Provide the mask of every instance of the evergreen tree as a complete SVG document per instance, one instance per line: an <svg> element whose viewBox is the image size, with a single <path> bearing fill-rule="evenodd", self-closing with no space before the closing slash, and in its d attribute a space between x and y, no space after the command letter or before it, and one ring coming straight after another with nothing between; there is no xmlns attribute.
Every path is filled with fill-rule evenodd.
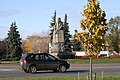
<svg viewBox="0 0 120 80"><path fill-rule="evenodd" d="M52 16L52 20L51 20L50 24L49 28L50 26L50 35L49 33L50 37L50 41L52 44L53 34L54 28L56 21L56 10L54 13L54 16Z"/></svg>
<svg viewBox="0 0 120 80"><path fill-rule="evenodd" d="M71 52L72 48L71 49L71 44L70 40L71 36L69 32L69 26L67 22L67 14L65 14L65 16L63 24L64 36L64 51L67 52L65 51Z"/></svg>
<svg viewBox="0 0 120 80"><path fill-rule="evenodd" d="M21 57L22 50L21 45L22 44L21 41L20 35L18 30L17 32L18 27L17 29L16 22L14 22L11 24L10 31L8 31L7 44L7 52L8 56L12 59L19 58Z"/></svg>

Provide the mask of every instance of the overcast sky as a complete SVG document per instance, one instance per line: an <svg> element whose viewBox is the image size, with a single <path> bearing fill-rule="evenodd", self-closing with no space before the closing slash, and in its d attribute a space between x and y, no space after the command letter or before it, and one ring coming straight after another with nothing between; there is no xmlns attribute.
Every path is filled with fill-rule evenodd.
<svg viewBox="0 0 120 80"><path fill-rule="evenodd" d="M51 22L51 17L52 15L53 17L55 9L57 12L57 17L61 17L63 21L65 13L68 15L68 21L70 28L70 33L73 34L74 34L74 30L77 29L80 31L79 22L82 18L81 12L83 11L84 4L85 6L87 2L87 0L0 0L0 39L3 39L8 36L7 35L9 29L12 22L16 21L18 28L19 33L20 31L21 37L21 38L25 39L26 37L31 35L34 34L38 34L44 31L44 32L49 30L50 20ZM99 0L101 4L100 4L102 9L106 11L107 17L105 17L109 20L111 17L120 16L120 0Z"/></svg>

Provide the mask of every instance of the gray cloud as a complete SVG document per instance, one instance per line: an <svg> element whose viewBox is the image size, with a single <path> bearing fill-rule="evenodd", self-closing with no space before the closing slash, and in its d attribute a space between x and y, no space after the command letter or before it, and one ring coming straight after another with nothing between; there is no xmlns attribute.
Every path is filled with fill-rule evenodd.
<svg viewBox="0 0 120 80"><path fill-rule="evenodd" d="M6 17L17 14L21 13L21 11L17 10L2 10L4 11L0 11L0 17Z"/></svg>

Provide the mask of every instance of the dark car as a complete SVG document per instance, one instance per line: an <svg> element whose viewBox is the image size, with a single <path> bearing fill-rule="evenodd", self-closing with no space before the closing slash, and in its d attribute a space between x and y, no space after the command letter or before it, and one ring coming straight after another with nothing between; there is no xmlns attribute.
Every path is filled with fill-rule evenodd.
<svg viewBox="0 0 120 80"><path fill-rule="evenodd" d="M45 53L38 53L36 54L24 54L21 58L20 62L20 66L22 69L23 70L27 73L34 73L39 70L53 70L55 72L65 72L68 68L69 70L70 65L69 62L62 60L59 59L49 54Z"/></svg>

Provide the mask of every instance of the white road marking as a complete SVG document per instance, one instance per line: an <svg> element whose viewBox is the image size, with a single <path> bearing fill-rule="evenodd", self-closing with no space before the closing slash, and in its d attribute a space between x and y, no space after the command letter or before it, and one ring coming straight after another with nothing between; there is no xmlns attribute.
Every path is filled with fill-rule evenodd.
<svg viewBox="0 0 120 80"><path fill-rule="evenodd" d="M19 69L17 69L0 69L0 71L15 71Z"/></svg>

